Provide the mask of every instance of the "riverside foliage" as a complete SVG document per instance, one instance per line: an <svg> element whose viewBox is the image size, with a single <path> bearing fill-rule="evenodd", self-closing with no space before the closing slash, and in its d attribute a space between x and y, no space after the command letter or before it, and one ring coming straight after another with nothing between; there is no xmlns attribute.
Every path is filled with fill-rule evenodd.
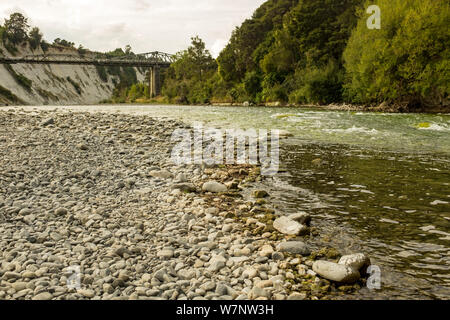
<svg viewBox="0 0 450 320"><path fill-rule="evenodd" d="M194 38L191 47L178 54L178 61L169 69L162 92L170 101L180 103L237 102L249 101L259 103L279 101L300 104L312 103L319 104L343 102L372 105L384 102L409 106L448 106L449 82L449 30L447 24L450 20L449 3L445 0L343 0L269 0L256 10L252 17L235 29L228 44L214 62L200 38ZM368 15L365 10L371 5L378 5L381 10L381 29L367 29Z"/></svg>

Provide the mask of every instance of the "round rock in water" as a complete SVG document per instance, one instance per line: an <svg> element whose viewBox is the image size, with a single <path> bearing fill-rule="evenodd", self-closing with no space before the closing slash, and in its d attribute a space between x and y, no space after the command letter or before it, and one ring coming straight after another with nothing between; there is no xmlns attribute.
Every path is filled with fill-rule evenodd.
<svg viewBox="0 0 450 320"><path fill-rule="evenodd" d="M313 271L324 278L333 281L340 283L345 283L350 284L354 283L360 279L360 273L356 270L348 266L331 262L325 261L316 261L313 265Z"/></svg>

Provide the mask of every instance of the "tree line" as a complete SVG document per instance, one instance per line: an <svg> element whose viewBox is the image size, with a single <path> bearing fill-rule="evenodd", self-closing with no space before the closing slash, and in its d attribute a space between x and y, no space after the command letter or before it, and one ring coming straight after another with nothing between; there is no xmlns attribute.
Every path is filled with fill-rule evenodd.
<svg viewBox="0 0 450 320"><path fill-rule="evenodd" d="M295 104L311 104L348 103L374 105L385 103L401 105L411 109L418 106L425 107L448 106L449 82L449 56L450 32L448 26L450 20L448 0L269 0L256 10L252 17L235 29L228 44L216 60L212 58L203 41L195 36L189 48L177 54L178 59L167 72L162 94L171 102L191 104L199 104L215 102L252 102L257 104L277 101ZM370 5L378 5L381 11L381 29L369 29L366 24L369 17L366 11Z"/></svg>

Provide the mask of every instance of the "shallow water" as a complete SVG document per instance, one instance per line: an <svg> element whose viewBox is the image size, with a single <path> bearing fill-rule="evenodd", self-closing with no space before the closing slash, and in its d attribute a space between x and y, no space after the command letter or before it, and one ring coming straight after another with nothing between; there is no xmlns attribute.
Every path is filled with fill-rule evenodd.
<svg viewBox="0 0 450 320"><path fill-rule="evenodd" d="M321 233L322 240L347 252L363 251L370 255L373 263L381 267L383 288L378 291L361 290L360 296L368 298L417 298L450 299L450 115L361 113L292 108L196 107L178 106L101 106L67 107L72 110L98 112L115 112L181 119L189 123L200 122L206 127L231 128L282 129L290 132L295 136L282 142L281 163L286 170L275 177L271 192L279 211L288 213L303 210L312 213ZM312 163L317 158L323 162L318 166ZM56 108L47 106L41 108L52 110Z"/></svg>

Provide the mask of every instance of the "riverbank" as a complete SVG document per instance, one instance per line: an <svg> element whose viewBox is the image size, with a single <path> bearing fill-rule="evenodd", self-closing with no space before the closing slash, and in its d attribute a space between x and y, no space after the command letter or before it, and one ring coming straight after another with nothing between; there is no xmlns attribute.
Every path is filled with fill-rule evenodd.
<svg viewBox="0 0 450 320"><path fill-rule="evenodd" d="M232 107L257 107L304 108L323 110L341 111L362 112L372 112L395 113L427 113L431 114L450 113L450 105L438 107L412 107L396 104L397 105L383 103L377 106L361 105L348 104L344 103L324 105L310 104L294 104L279 102L272 102L260 104L255 104L248 102L239 103L235 102L213 102L209 104L201 104L196 106ZM144 105L178 105L175 103L171 103L164 97L158 97L151 99L138 99L133 102L128 102L125 104ZM102 104L115 104L110 100L104 100Z"/></svg>
<svg viewBox="0 0 450 320"><path fill-rule="evenodd" d="M300 213L288 221L304 224L302 235L286 235L279 232L282 213L271 208L270 195L258 191L255 184L263 180L256 166L211 167L187 165L176 166L170 162L171 134L176 128L189 128L185 124L172 120L156 120L147 116L51 111L26 112L16 110L0 110L1 183L0 210L0 243L2 247L0 299L275 299L333 299L346 298L365 284L344 262L331 266L347 270L350 284L339 284L318 276L314 270L321 272L316 260L338 261L340 254L334 248L311 246L317 232L307 213ZM76 279L69 271L80 267L80 287L71 289L67 285L67 279Z"/></svg>

